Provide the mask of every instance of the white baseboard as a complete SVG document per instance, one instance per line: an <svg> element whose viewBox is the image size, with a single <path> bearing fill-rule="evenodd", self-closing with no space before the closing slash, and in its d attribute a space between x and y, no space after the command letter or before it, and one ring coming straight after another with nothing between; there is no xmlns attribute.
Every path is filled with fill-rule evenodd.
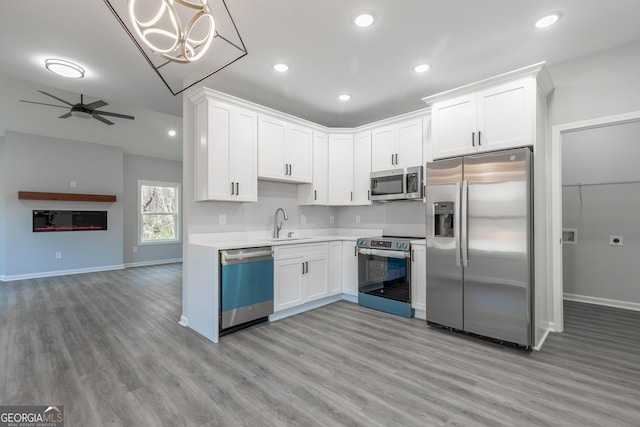
<svg viewBox="0 0 640 427"><path fill-rule="evenodd" d="M8 281L25 280L29 279L50 277L68 275L89 273L124 269L124 265L120 264L118 265L104 266L88 268L77 269L67 270L63 270L44 272L26 274L18 275L9 275L4 277L4 281Z"/></svg>
<svg viewBox="0 0 640 427"><path fill-rule="evenodd" d="M572 294L564 293L564 299L567 300L586 303L605 306L624 309L636 311L640 311L640 303L624 301L603 298Z"/></svg>
<svg viewBox="0 0 640 427"><path fill-rule="evenodd" d="M358 303L358 296L356 295L354 295L343 293L341 299L347 301L355 303Z"/></svg>
<svg viewBox="0 0 640 427"><path fill-rule="evenodd" d="M176 263L180 263L182 262L182 258L175 258L177 259L172 259L158 260L148 261L129 263L125 263L124 266L126 268L138 267L158 265Z"/></svg>
<svg viewBox="0 0 640 427"><path fill-rule="evenodd" d="M183 315L182 314L178 323L182 326L187 327L189 326L188 318L185 316Z"/></svg>
<svg viewBox="0 0 640 427"><path fill-rule="evenodd" d="M419 319L426 320L426 311L424 310L418 309L414 309L414 317Z"/></svg>
<svg viewBox="0 0 640 427"><path fill-rule="evenodd" d="M538 343L532 347L533 349L534 350L539 351L542 347L548 336L551 331L551 329L546 329L542 337Z"/></svg>

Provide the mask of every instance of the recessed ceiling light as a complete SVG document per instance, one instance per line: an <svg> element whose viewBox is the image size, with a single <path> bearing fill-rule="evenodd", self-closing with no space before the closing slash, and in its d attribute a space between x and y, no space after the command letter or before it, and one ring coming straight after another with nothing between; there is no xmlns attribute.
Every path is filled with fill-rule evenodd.
<svg viewBox="0 0 640 427"><path fill-rule="evenodd" d="M372 14L366 13L365 13L356 17L354 21L357 26L362 27L366 27L370 26L374 22L374 18Z"/></svg>
<svg viewBox="0 0 640 427"><path fill-rule="evenodd" d="M414 71L417 73L423 73L429 70L430 69L430 65L426 64L419 64L414 67Z"/></svg>
<svg viewBox="0 0 640 427"><path fill-rule="evenodd" d="M287 64L282 63L278 63L274 65L273 66L274 70L278 71L279 72L284 72L288 71L289 68Z"/></svg>
<svg viewBox="0 0 640 427"><path fill-rule="evenodd" d="M168 131L168 135L171 137L177 136L176 135L176 131L172 129Z"/></svg>
<svg viewBox="0 0 640 427"><path fill-rule="evenodd" d="M559 18L559 14L552 14L539 19L535 24L536 28L540 28L539 29L548 27L552 25L557 22Z"/></svg>
<svg viewBox="0 0 640 427"><path fill-rule="evenodd" d="M339 100L342 101L347 101L351 99L351 96L352 95L344 93L346 94L340 94L338 97Z"/></svg>
<svg viewBox="0 0 640 427"><path fill-rule="evenodd" d="M85 73L84 68L72 62L66 60L60 59L55 59L51 58L45 60L45 67L50 71L58 75L69 78L80 78L84 77Z"/></svg>

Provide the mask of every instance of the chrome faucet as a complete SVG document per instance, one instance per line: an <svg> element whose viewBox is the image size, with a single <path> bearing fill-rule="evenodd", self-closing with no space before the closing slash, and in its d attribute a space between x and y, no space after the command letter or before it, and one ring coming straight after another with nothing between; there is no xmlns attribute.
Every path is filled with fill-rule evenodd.
<svg viewBox="0 0 640 427"><path fill-rule="evenodd" d="M279 208L275 210L274 219L274 223L273 238L279 238L279 233L282 228L282 223L281 221L279 227L278 225L278 212L282 212L284 220L288 220L288 216L286 212L283 208Z"/></svg>

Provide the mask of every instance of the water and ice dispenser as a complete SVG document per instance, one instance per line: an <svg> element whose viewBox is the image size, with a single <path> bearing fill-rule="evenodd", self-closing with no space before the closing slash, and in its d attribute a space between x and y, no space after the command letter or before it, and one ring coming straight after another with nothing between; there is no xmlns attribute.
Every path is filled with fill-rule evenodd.
<svg viewBox="0 0 640 427"><path fill-rule="evenodd" d="M454 202L438 202L434 203L434 236L439 237L454 237Z"/></svg>

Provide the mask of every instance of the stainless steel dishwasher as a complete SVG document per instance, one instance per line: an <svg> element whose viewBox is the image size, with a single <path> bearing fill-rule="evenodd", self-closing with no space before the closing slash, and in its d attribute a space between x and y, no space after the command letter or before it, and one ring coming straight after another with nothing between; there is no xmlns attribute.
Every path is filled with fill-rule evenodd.
<svg viewBox="0 0 640 427"><path fill-rule="evenodd" d="M273 311L274 281L273 250L271 246L220 251L220 335L224 335L266 320Z"/></svg>

